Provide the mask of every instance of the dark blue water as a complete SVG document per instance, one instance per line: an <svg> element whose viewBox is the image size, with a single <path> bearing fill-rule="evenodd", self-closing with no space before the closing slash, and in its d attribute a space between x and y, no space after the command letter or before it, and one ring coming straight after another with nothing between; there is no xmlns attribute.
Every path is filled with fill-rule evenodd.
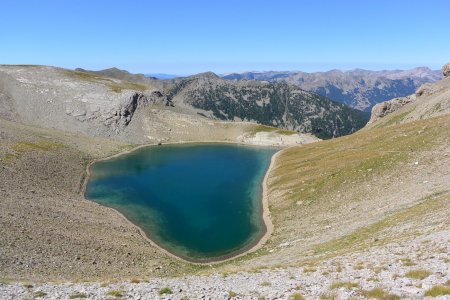
<svg viewBox="0 0 450 300"><path fill-rule="evenodd" d="M229 257L247 249L256 243L266 231L262 216L262 181L275 149L223 144L189 144L187 145L172 145L142 148L131 153L105 161L95 163L90 169L91 174L86 191L86 197L103 205L115 208L144 231L146 235L162 247L174 254L192 261L210 261Z"/></svg>

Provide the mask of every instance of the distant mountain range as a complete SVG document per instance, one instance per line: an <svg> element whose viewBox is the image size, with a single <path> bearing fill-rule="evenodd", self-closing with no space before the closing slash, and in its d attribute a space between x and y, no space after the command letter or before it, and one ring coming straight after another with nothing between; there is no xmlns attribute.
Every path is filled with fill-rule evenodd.
<svg viewBox="0 0 450 300"><path fill-rule="evenodd" d="M358 69L348 71L332 70L325 72L308 73L299 71L278 71L256 72L232 73L219 76L224 79L238 81L243 80L266 81L272 83L284 82L298 87L304 90L315 93L359 110L369 112L374 105L394 98L406 96L412 94L422 85L426 83L432 83L442 79L442 73L425 67L420 67L409 70L392 70L374 71ZM178 78L189 78L177 75L161 73L134 74L115 68L88 72L100 75L143 84L158 85L166 85L168 81ZM87 71L82 69L76 69L76 71Z"/></svg>
<svg viewBox="0 0 450 300"><path fill-rule="evenodd" d="M370 114L356 110L314 93L303 90L297 86L284 82L234 81L226 80L211 72L208 72L188 77L174 79L167 84L165 92L169 100L177 107L195 109L200 114L212 118L229 121L249 121L295 131L311 133L320 138L329 138L349 134L364 126L368 120Z"/></svg>
<svg viewBox="0 0 450 300"><path fill-rule="evenodd" d="M179 77L172 79L159 79L141 74L134 74L115 68L96 71L77 69L75 71L93 74L150 86L161 94L161 100L187 112L225 121L248 121L306 133L311 133L320 138L330 138L352 133L365 125L371 115L367 112L362 112L317 94L306 91L293 84L282 82L267 82L242 80L237 82L224 79L212 72L207 72L185 77Z"/></svg>
<svg viewBox="0 0 450 300"><path fill-rule="evenodd" d="M441 71L432 70L426 67L420 67L409 70L393 70L373 71L358 69L347 71L333 70L325 72L321 72L309 73L297 71L278 71L234 73L223 75L223 78L229 80L252 80L274 82L284 82L295 85L305 90L310 91L357 109L365 111L369 111L376 104L393 98L406 96L415 92L422 84L435 82L441 79L442 75Z"/></svg>
<svg viewBox="0 0 450 300"><path fill-rule="evenodd" d="M160 79L171 79L179 77L183 77L180 75L171 74L161 73L148 73L150 74L145 74L146 77L150 77Z"/></svg>

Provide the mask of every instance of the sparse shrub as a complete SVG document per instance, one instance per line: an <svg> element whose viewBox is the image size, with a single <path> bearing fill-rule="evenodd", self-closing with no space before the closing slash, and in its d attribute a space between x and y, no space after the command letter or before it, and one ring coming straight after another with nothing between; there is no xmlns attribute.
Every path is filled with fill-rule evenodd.
<svg viewBox="0 0 450 300"><path fill-rule="evenodd" d="M404 259L400 259L400 260L404 266L412 266L417 265L413 262L412 261L412 260L408 258L402 258Z"/></svg>
<svg viewBox="0 0 450 300"><path fill-rule="evenodd" d="M338 297L334 294L332 293L330 294L324 294L320 295L320 300L334 300Z"/></svg>
<svg viewBox="0 0 450 300"><path fill-rule="evenodd" d="M159 295L170 294L171 294L174 292L170 289L172 288L166 287L162 288L159 291Z"/></svg>
<svg viewBox="0 0 450 300"><path fill-rule="evenodd" d="M422 269L416 269L418 270L413 270L406 273L405 276L409 278L422 280L431 275L432 273L426 270Z"/></svg>
<svg viewBox="0 0 450 300"><path fill-rule="evenodd" d="M237 295L238 294L233 291L229 291L228 293L228 297L231 298L233 298L237 296Z"/></svg>
<svg viewBox="0 0 450 300"><path fill-rule="evenodd" d="M38 298L44 297L48 294L42 291L37 291L34 293L34 297L37 298Z"/></svg>
<svg viewBox="0 0 450 300"><path fill-rule="evenodd" d="M376 277L371 277L367 279L367 281L378 282L380 281L380 279Z"/></svg>
<svg viewBox="0 0 450 300"><path fill-rule="evenodd" d="M23 286L28 289L34 288L33 287L33 285L29 284L24 284Z"/></svg>
<svg viewBox="0 0 450 300"><path fill-rule="evenodd" d="M111 290L113 291L109 291L107 294L107 295L115 297L121 297L125 294L124 293L123 291L115 290Z"/></svg>
<svg viewBox="0 0 450 300"><path fill-rule="evenodd" d="M69 299L78 299L87 298L87 295L84 293L76 293L71 295L70 294Z"/></svg>
<svg viewBox="0 0 450 300"><path fill-rule="evenodd" d="M304 273L313 273L317 271L317 269L313 267L305 267L303 270Z"/></svg>
<svg viewBox="0 0 450 300"><path fill-rule="evenodd" d="M301 294L297 293L292 294L289 298L289 300L303 300L304 298Z"/></svg>
<svg viewBox="0 0 450 300"><path fill-rule="evenodd" d="M259 285L264 286L271 286L272 284L271 283L266 281L267 282L263 282Z"/></svg>
<svg viewBox="0 0 450 300"><path fill-rule="evenodd" d="M390 294L382 289L380 288L374 288L374 289L367 291L363 291L363 295L368 298L384 300L398 300L401 298L400 297L394 294Z"/></svg>
<svg viewBox="0 0 450 300"><path fill-rule="evenodd" d="M140 280L136 278L132 278L130 282L135 284L140 283Z"/></svg>
<svg viewBox="0 0 450 300"><path fill-rule="evenodd" d="M330 287L330 289L336 289L341 288L350 289L359 287L359 285L358 283L348 282L335 282L337 283L333 283Z"/></svg>
<svg viewBox="0 0 450 300"><path fill-rule="evenodd" d="M425 296L435 297L439 296L450 295L450 286L436 285L438 286L435 286L425 292Z"/></svg>

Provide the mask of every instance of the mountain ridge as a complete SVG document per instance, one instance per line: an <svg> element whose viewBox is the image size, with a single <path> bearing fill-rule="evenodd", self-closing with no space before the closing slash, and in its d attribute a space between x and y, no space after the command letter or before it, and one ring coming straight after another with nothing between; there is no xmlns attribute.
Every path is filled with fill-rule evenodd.
<svg viewBox="0 0 450 300"><path fill-rule="evenodd" d="M323 97L303 90L295 86L283 83L245 82L233 82L225 80L212 72L207 72L170 80L160 80L145 78L143 74L134 74L115 68L98 71L90 71L82 69L70 70L48 67L0 66L0 82L8 108L0 112L4 116L8 115L13 120L12 113L23 122L41 126L51 126L65 130L75 130L96 136L103 136L131 142L145 143L145 136L154 137L153 130L147 128L149 113L155 106L163 106L165 111L171 111L189 118L205 118L217 121L252 122L305 133L312 133L321 138L330 138L351 133L363 127L370 116ZM162 134L163 130L158 128L157 132ZM162 128L155 122L154 127Z"/></svg>
<svg viewBox="0 0 450 300"><path fill-rule="evenodd" d="M310 73L298 71L277 71L233 73L222 77L228 80L256 80L274 82L278 82L282 81L296 85L305 90L311 91L327 97L335 101L343 103L360 110L369 111L376 104L397 97L406 96L415 92L415 90L423 84L437 81L443 77L440 71L432 70L427 67L418 67L410 70L389 70L373 71L361 69L346 70L344 71L336 69L322 72L314 72Z"/></svg>

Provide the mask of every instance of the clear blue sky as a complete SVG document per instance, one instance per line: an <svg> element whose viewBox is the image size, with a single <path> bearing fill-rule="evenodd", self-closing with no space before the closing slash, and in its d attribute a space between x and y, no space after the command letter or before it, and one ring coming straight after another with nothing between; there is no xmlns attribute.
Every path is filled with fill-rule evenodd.
<svg viewBox="0 0 450 300"><path fill-rule="evenodd" d="M327 0L282 1L208 0L171 1L167 0L150 1L40 0L0 0L0 64L41 64L73 68L78 67L97 69L115 66L134 72L188 74L210 70L219 73L250 70L294 70L317 71L337 68L344 69L358 68L379 69L407 68L424 65L436 69L450 60L450 0L366 0Z"/></svg>

